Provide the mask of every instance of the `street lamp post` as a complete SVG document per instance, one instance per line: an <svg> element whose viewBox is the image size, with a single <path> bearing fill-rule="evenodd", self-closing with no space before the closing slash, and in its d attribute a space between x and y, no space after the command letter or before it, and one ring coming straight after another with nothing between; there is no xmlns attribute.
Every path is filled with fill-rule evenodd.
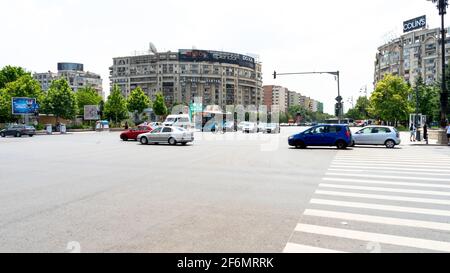
<svg viewBox="0 0 450 273"><path fill-rule="evenodd" d="M441 105L440 109L441 113L441 127L444 128L448 125L447 122L447 118L448 96L448 92L446 87L445 72L446 67L445 59L446 61L445 54L446 30L445 31L444 20L445 16L448 5L448 0L430 0L434 3L437 3L437 7L439 11L439 15L441 15L441 33L442 67L442 71L441 94L440 101Z"/></svg>

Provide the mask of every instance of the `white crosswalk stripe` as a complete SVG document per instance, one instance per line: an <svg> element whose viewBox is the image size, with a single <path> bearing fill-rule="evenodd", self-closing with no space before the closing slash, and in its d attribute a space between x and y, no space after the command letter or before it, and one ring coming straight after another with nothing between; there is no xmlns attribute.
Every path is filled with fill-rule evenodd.
<svg viewBox="0 0 450 273"><path fill-rule="evenodd" d="M369 252L372 247L364 247L364 243L369 246L380 245L380 252L450 252L450 156L425 148L412 147L394 150L366 149L346 151L339 151L314 195L284 250L287 253L328 253L351 252Z"/></svg>

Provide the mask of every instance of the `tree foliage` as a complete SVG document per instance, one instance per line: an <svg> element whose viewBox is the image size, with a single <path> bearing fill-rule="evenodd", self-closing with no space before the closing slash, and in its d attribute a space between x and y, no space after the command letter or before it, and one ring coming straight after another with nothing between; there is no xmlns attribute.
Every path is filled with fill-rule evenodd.
<svg viewBox="0 0 450 273"><path fill-rule="evenodd" d="M382 120L396 123L399 121L403 121L408 120L409 114L411 113L412 109L409 99L412 91L410 86L400 77L392 75L386 75L377 85L371 97L370 102L369 113L374 117L379 118Z"/></svg>
<svg viewBox="0 0 450 273"><path fill-rule="evenodd" d="M153 110L156 116L164 116L168 114L168 110L166 105L165 102L164 97L162 93L157 93L156 96L155 100L153 103Z"/></svg>
<svg viewBox="0 0 450 273"><path fill-rule="evenodd" d="M77 97L78 113L80 115L84 115L84 106L89 105L99 105L102 100L102 97L98 94L96 90L89 86L80 89L75 93L76 99Z"/></svg>
<svg viewBox="0 0 450 273"><path fill-rule="evenodd" d="M71 119L75 118L78 110L77 100L75 94L70 87L66 79L62 78L63 79L53 80L44 100L43 107L43 112L49 114L53 114L56 118Z"/></svg>
<svg viewBox="0 0 450 273"><path fill-rule="evenodd" d="M349 110L346 115L346 118L348 118L356 120L365 120L370 118L369 112L370 100L366 97L359 97L355 106L355 107Z"/></svg>
<svg viewBox="0 0 450 273"><path fill-rule="evenodd" d="M412 106L414 109L414 113L418 100L418 109L419 113L427 116L427 121L439 121L440 117L440 87L433 85L427 85L424 83L422 78L418 78L415 83L414 91L412 95Z"/></svg>
<svg viewBox="0 0 450 273"><path fill-rule="evenodd" d="M40 84L35 80L34 80L30 74L26 73L14 81L8 82L4 88L0 89L0 121L6 122L10 122L16 120L12 114L12 98L19 97L36 98L38 104L42 104L44 97L44 93L42 92Z"/></svg>
<svg viewBox="0 0 450 273"><path fill-rule="evenodd" d="M132 112L136 112L140 115L143 111L151 106L151 102L149 98L140 87L137 87L136 89L131 92L131 94L127 100L127 105L128 111Z"/></svg>
<svg viewBox="0 0 450 273"><path fill-rule="evenodd" d="M6 66L0 70L0 89L5 88L8 83L17 81L20 77L27 75L32 75L24 70L26 69L21 68L23 67Z"/></svg>
<svg viewBox="0 0 450 273"><path fill-rule="evenodd" d="M126 100L121 93L121 92L120 88L116 85L115 84L111 93L108 97L106 102L104 106L104 116L109 120L113 121L117 124L122 121L128 118L128 113Z"/></svg>

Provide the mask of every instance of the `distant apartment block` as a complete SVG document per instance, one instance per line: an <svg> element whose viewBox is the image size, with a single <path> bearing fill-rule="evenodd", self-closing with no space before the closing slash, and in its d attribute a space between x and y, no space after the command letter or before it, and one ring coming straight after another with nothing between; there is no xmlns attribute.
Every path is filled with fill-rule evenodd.
<svg viewBox="0 0 450 273"><path fill-rule="evenodd" d="M164 95L166 104L170 106L177 103L189 104L197 97L202 97L204 105L218 105L224 108L228 105L260 105L263 99L261 63L253 57L234 53L207 50L187 49L181 49L176 52L147 52L130 56L119 57L113 58L113 64L110 68L110 79L111 87L116 84L121 90L122 94L126 97L130 96L131 91L139 87L153 100L159 91Z"/></svg>
<svg viewBox="0 0 450 273"><path fill-rule="evenodd" d="M420 77L428 84L432 84L438 81L441 77L441 58L442 54L440 42L440 28L433 29L424 29L405 34L394 40L386 44L379 47L376 56L375 65L374 81L375 85L379 81L387 74L391 74L399 76L403 78L413 86L417 78ZM447 35L445 46L445 56L447 65L450 57L450 37Z"/></svg>
<svg viewBox="0 0 450 273"><path fill-rule="evenodd" d="M50 71L42 73L35 73L32 77L40 83L42 90L47 91L50 87L52 81L58 79L63 78L67 79L70 86L73 91L76 92L81 88L89 86L96 90L97 93L103 97L104 97L103 89L102 84L102 79L100 75L89 71L85 72L83 64L73 63L58 63L57 66L58 71L55 73Z"/></svg>
<svg viewBox="0 0 450 273"><path fill-rule="evenodd" d="M303 96L298 92L289 90L285 87L272 85L268 85L263 87L264 93L264 103L270 110L272 105L278 105L281 112L287 112L291 106L300 106L304 108L313 112L323 112L324 105L320 102L310 98L310 97Z"/></svg>

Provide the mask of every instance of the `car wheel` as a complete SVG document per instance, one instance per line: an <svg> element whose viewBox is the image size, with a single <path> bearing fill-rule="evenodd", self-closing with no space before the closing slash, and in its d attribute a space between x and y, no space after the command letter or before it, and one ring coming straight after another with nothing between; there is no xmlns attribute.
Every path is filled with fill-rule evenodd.
<svg viewBox="0 0 450 273"><path fill-rule="evenodd" d="M1 134L0 132L0 136L4 138L5 137L6 137L5 133L2 132Z"/></svg>
<svg viewBox="0 0 450 273"><path fill-rule="evenodd" d="M186 146L187 144L188 143L184 142L183 141L182 146Z"/></svg>
<svg viewBox="0 0 450 273"><path fill-rule="evenodd" d="M21 137L21 133L20 132L16 132L15 137Z"/></svg>
<svg viewBox="0 0 450 273"><path fill-rule="evenodd" d="M124 141L128 141L128 138L126 137L122 137L123 142Z"/></svg>
<svg viewBox="0 0 450 273"><path fill-rule="evenodd" d="M298 149L306 149L307 147L304 142L298 142L295 147Z"/></svg>
<svg viewBox="0 0 450 273"><path fill-rule="evenodd" d="M347 148L347 144L343 141L339 141L336 143L336 147L339 149L345 149Z"/></svg>
<svg viewBox="0 0 450 273"><path fill-rule="evenodd" d="M355 145L355 141L352 141L351 145L348 147L355 147L356 143Z"/></svg>
<svg viewBox="0 0 450 273"><path fill-rule="evenodd" d="M29 137L33 137L32 133L31 135L30 133Z"/></svg>
<svg viewBox="0 0 450 273"><path fill-rule="evenodd" d="M170 138L168 141L170 145L176 145L177 143L177 142L174 138Z"/></svg>
<svg viewBox="0 0 450 273"><path fill-rule="evenodd" d="M140 142L142 145L147 145L148 143L148 139L145 137L141 137Z"/></svg>
<svg viewBox="0 0 450 273"><path fill-rule="evenodd" d="M386 147L390 149L396 148L395 147L396 145L394 141L392 140L387 140L385 144Z"/></svg>

